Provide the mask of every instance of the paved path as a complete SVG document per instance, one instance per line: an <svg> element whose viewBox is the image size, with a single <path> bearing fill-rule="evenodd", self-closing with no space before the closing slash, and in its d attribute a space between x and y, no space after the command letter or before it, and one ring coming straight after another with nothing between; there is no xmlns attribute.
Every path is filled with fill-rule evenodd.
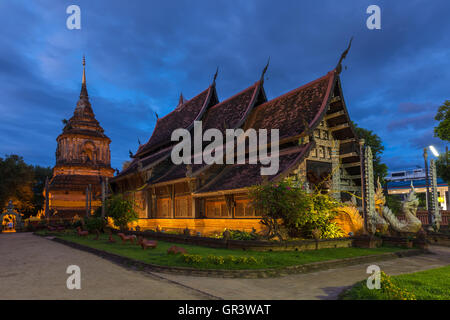
<svg viewBox="0 0 450 320"><path fill-rule="evenodd" d="M335 299L341 290L360 280L367 278L366 269L369 264L364 264L305 274L291 275L279 278L259 279L229 279L182 276L156 273L152 275L126 269L91 254L68 247L30 234L0 234L0 299L155 299L208 299L216 297L226 299ZM397 259L376 263L382 270L391 275L414 272L442 266L450 264L450 248L442 247L432 247L432 254ZM67 290L65 285L68 275L64 272L69 264L78 264L82 271L82 290Z"/></svg>
<svg viewBox="0 0 450 320"><path fill-rule="evenodd" d="M201 288L202 291L211 293L224 299L269 299L274 300L279 299L298 300L335 299L342 290L369 276L366 272L368 266L374 264L378 266L389 275L395 275L413 272L450 265L450 248L444 247L431 247L433 254L427 254L416 256L363 264L321 271L313 273L299 274L269 279L226 279L195 277L188 277L173 275L164 275L165 277L194 288Z"/></svg>
<svg viewBox="0 0 450 320"><path fill-rule="evenodd" d="M29 233L19 233L15 234L0 234L0 300L7 299L206 299L211 298L196 291L157 277L140 272L129 270L89 253L74 249L66 246ZM66 281L69 276L66 272L68 265L78 265L81 270L81 290L69 290L66 286Z"/></svg>

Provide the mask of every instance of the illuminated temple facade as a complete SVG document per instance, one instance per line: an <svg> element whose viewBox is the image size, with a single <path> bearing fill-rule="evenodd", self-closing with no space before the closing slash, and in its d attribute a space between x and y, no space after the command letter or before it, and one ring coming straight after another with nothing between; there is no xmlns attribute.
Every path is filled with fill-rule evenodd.
<svg viewBox="0 0 450 320"><path fill-rule="evenodd" d="M264 73L261 79L228 99L219 102L215 82L190 100L181 99L177 107L163 118L159 118L148 142L140 146L132 158L131 164L110 182L115 193L122 193L133 199L140 218L138 223L141 229L181 230L187 228L206 234L214 232L222 232L224 228L251 231L254 227L258 232L262 227L258 213L251 207L247 189L266 180L274 182L289 176L308 183L312 189L316 186L342 200L350 200L347 192L360 193L361 184L359 146L344 100L339 74L341 67L339 66L317 79L271 100L267 99L264 86ZM195 120L201 120L203 129L216 128L223 133L228 129L279 129L280 146L279 169L277 173L264 179L260 174L261 164L174 165L171 159L171 150L177 142L171 142L171 133L178 128L184 128L192 131Z"/></svg>
<svg viewBox="0 0 450 320"><path fill-rule="evenodd" d="M62 133L57 137L56 164L53 169L53 176L49 183L49 207L51 215L66 218L86 215L86 188L91 185L91 212L101 205L101 180L113 176L114 172L110 165L110 139L104 134L104 130L96 119L90 103L86 86L85 61L83 57L83 71L81 91L73 116L66 122Z"/></svg>

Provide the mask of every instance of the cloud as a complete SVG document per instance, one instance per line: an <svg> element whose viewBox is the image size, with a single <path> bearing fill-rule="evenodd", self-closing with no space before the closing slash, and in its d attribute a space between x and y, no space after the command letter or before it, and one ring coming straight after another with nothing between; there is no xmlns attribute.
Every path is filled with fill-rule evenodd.
<svg viewBox="0 0 450 320"><path fill-rule="evenodd" d="M405 103L400 103L398 109L399 112L410 114L409 113L423 112L426 111L432 111L437 109L436 106L435 106L430 103L419 103L407 102Z"/></svg>
<svg viewBox="0 0 450 320"><path fill-rule="evenodd" d="M433 125L435 121L433 113L428 113L422 114L415 116L410 116L407 114L403 114L401 113L396 115L397 119L389 122L386 128L390 131L397 130L403 130L408 128L417 129L428 128Z"/></svg>
<svg viewBox="0 0 450 320"><path fill-rule="evenodd" d="M415 134L417 135L412 135L412 136L409 140L411 146L417 148L424 148L433 145L439 149L444 150L445 146L445 143L441 140L437 138L434 137L434 133L432 129L428 129L424 131L426 132Z"/></svg>
<svg viewBox="0 0 450 320"><path fill-rule="evenodd" d="M415 149L431 139L435 108L448 98L449 73L443 72L450 69L450 22L447 17L450 6L446 0L434 1L431 6L417 0L406 3L381 1L382 13L382 30L370 31L365 27L366 9L371 1L349 2L323 1L319 3L289 0L279 1L263 0L235 1L177 0L176 5L172 2L142 1L126 6L123 1L77 1L82 13L82 30L69 30L65 26L67 3L44 0L34 2L19 0L0 2L0 16L3 31L0 36L0 84L2 88L0 130L0 154L15 152L25 155L28 162L44 165L53 165L56 139L62 128L61 119L72 116L80 89L81 56L86 53L88 90L96 116L112 141L111 146L113 167L121 167L121 163L128 159L128 149L136 150L138 137L143 143L150 137L155 123L154 110L162 117L173 109L181 91L189 99L209 86L217 65L220 69L217 87L220 99L225 99L258 80L267 58L271 57L265 88L269 98L275 97L325 74L335 66L350 37L354 35L354 42L344 65L349 67L340 74L345 97L352 120L380 135L386 146L384 161L392 168L402 163L420 161L421 154Z"/></svg>

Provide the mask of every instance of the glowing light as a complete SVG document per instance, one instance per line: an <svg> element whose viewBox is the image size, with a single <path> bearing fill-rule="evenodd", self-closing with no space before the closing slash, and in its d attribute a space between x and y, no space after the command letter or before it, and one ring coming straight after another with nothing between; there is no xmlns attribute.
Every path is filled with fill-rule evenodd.
<svg viewBox="0 0 450 320"><path fill-rule="evenodd" d="M439 156L439 154L435 147L431 145L429 147L434 156L437 157Z"/></svg>

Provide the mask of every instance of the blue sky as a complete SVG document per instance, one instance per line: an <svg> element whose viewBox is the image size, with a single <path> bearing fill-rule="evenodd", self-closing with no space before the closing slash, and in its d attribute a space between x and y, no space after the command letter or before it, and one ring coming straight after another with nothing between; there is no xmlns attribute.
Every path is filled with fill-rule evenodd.
<svg viewBox="0 0 450 320"><path fill-rule="evenodd" d="M264 87L269 99L275 97L325 74L335 66L350 37L354 36L352 48L344 64L347 68L341 76L345 99L352 119L360 126L375 131L382 139L386 149L383 158L391 170L423 164L422 147L432 144L442 151L446 144L433 137L434 117L439 105L450 97L450 1L334 1L262 0L82 1L48 1L0 0L0 113L0 156L11 153L22 155L28 163L53 167L55 160L56 138L63 128L62 120L72 116L80 90L82 70L81 57L86 54L87 84L92 105L97 118L111 139L112 167L119 168L128 157L128 150L136 151L139 140L147 142L156 122L154 110L162 117L176 106L181 91L186 98L193 97L209 85L218 65L220 69L217 85L219 98L223 100L254 83L259 77L268 57L272 57ZM67 30L66 25L66 7L75 3L81 7L81 30ZM366 26L366 9L371 3L381 6L381 30L369 30Z"/></svg>

